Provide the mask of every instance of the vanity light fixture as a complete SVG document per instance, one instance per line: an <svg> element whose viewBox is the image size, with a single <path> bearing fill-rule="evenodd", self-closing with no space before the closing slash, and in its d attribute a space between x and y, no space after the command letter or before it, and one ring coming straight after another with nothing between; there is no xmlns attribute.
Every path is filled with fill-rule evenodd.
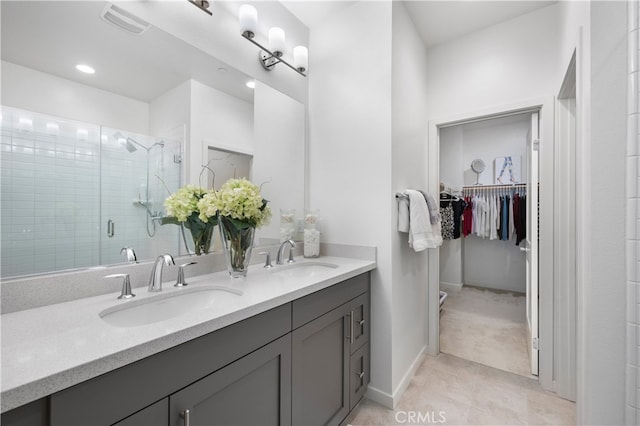
<svg viewBox="0 0 640 426"><path fill-rule="evenodd" d="M209 1L207 0L187 0L206 13L212 16L212 12L208 9L210 5Z"/></svg>
<svg viewBox="0 0 640 426"><path fill-rule="evenodd" d="M306 76L305 72L308 68L308 51L306 47L302 46L296 46L293 51L293 61L294 65L292 65L284 59L283 53L285 49L285 34L284 30L278 27L273 27L269 30L268 37L268 48L264 46L255 40L255 35L257 31L257 10L251 5L245 4L240 7L239 12L239 19L241 34L244 38L260 48L259 55L259 61L266 70L271 71L276 64L282 63L301 75Z"/></svg>

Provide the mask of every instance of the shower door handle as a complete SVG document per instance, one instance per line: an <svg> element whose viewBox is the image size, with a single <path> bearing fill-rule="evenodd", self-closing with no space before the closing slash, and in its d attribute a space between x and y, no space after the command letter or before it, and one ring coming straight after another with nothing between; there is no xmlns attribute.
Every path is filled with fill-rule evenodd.
<svg viewBox="0 0 640 426"><path fill-rule="evenodd" d="M115 223L112 221L114 220L109 219L107 223L107 235L110 239L111 238L115 235Z"/></svg>

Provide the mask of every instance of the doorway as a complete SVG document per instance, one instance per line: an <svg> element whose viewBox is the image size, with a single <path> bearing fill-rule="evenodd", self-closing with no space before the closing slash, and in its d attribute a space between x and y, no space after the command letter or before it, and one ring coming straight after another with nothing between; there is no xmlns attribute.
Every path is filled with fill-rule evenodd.
<svg viewBox="0 0 640 426"><path fill-rule="evenodd" d="M523 376L538 375L537 344L537 292L538 288L537 265L537 212L538 166L537 162L538 110L487 117L439 127L440 206L443 218L443 244L439 251L439 284L446 297L440 309L439 347L442 352ZM456 232L446 232L446 217L455 211Z"/></svg>
<svg viewBox="0 0 640 426"><path fill-rule="evenodd" d="M549 97L489 108L479 111L457 115L429 121L428 166L428 190L435 194L440 191L441 174L445 173L440 164L440 138L442 130L449 127L467 123L480 123L490 119L503 118L515 115L538 113L539 126L531 128L539 131L538 139L541 143L529 145L539 149L540 168L539 185L536 185L540 192L538 203L539 267L539 292L538 297L529 300L539 302L539 307L529 306L530 312L538 312L538 328L539 332L538 347L538 379L544 389L553 390L553 356L554 350L553 327L553 203L553 192L554 173L553 169L554 149L553 127L554 99ZM428 256L428 307L429 323L427 352L432 355L437 355L440 351L440 320L439 309L441 273L439 257L445 253L441 250L431 250ZM495 159L499 155L494 155L487 163L487 179L484 183L481 176L480 183L491 184L494 178ZM533 332L527 342L534 349ZM524 154L522 160L524 165L527 161ZM535 139L533 132L528 139ZM525 310L525 324L528 323ZM469 163L464 169L470 169ZM535 361L531 361L532 367Z"/></svg>

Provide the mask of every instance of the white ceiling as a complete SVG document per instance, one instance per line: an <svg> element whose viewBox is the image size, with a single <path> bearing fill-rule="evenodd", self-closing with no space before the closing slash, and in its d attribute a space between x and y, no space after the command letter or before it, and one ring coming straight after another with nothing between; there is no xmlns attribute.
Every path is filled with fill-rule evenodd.
<svg viewBox="0 0 640 426"><path fill-rule="evenodd" d="M102 1L11 1L1 0L1 59L147 102L184 81L191 78L250 101L253 94L243 85L249 78L207 54L155 28L151 29L141 36L133 36L103 21L99 16L106 3ZM428 47L443 42L554 3L550 1L482 1L478 0L454 1L409 0L405 2L410 14ZM282 3L312 29L329 17L356 3L350 0L287 0ZM94 76L81 75L73 68L78 61L88 61L98 70ZM225 67L230 71L222 74L216 70Z"/></svg>
<svg viewBox="0 0 640 426"><path fill-rule="evenodd" d="M148 102L189 79L193 79L231 94L249 102L253 102L253 92L245 86L246 82L253 79L213 57L157 28L153 27L141 35L133 35L103 20L99 15L108 3L101 1L11 1L1 0L0 5L1 9L1 56L3 60L128 97ZM88 63L96 69L95 75L88 75L77 72L74 66L80 62Z"/></svg>
<svg viewBox="0 0 640 426"><path fill-rule="evenodd" d="M558 2L556 1L526 0L503 0L495 1L473 0L462 1L456 0L408 0L404 2L426 46L431 46L445 42L533 11ZM306 25L312 29L333 13L338 13L343 9L358 2L354 1L314 0L316 1L281 1L284 5Z"/></svg>

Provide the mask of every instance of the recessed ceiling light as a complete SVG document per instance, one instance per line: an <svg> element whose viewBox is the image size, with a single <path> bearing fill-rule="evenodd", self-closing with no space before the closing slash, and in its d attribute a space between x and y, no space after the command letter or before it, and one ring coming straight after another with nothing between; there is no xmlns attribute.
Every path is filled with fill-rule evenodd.
<svg viewBox="0 0 640 426"><path fill-rule="evenodd" d="M88 65L84 64L78 64L77 66L76 64L76 69L81 72L88 74L93 74L95 73L95 69Z"/></svg>
<svg viewBox="0 0 640 426"><path fill-rule="evenodd" d="M255 81L248 81L246 84L247 87L253 89L255 88Z"/></svg>

